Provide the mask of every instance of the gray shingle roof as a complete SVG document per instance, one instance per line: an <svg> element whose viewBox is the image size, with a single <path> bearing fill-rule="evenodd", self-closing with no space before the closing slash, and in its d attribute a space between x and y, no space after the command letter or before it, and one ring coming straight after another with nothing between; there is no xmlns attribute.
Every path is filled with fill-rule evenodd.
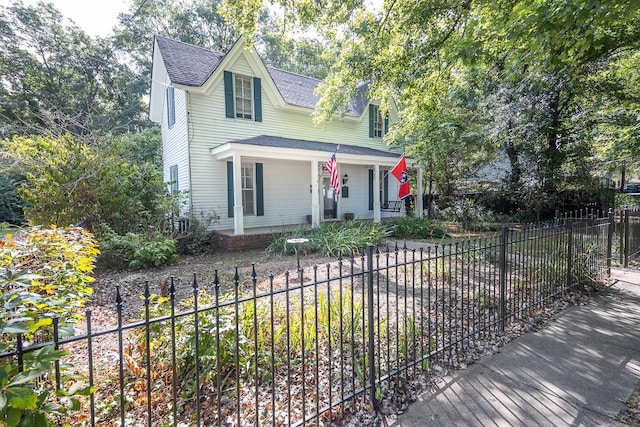
<svg viewBox="0 0 640 427"><path fill-rule="evenodd" d="M214 52L185 43L169 39L156 35L156 40L170 78L172 83L194 87L202 86L208 79L223 59L225 55L220 53Z"/></svg>
<svg viewBox="0 0 640 427"><path fill-rule="evenodd" d="M225 56L224 54L197 47L189 44L156 35L156 40L170 78L173 83L193 87L198 87L203 85L216 69ZM266 68L283 98L288 104L306 108L315 109L320 96L315 94L315 90L322 81L268 66ZM368 100L365 96L369 84L364 84L358 87L357 93L346 112L348 116L361 116L368 104Z"/></svg>
<svg viewBox="0 0 640 427"><path fill-rule="evenodd" d="M288 138L264 135L254 137L240 140L233 140L228 142L232 143L282 148L301 149L331 153L336 150L337 144ZM391 152L364 147L340 144L338 155L341 153L347 154L376 156L389 157L393 157L397 158L400 154Z"/></svg>

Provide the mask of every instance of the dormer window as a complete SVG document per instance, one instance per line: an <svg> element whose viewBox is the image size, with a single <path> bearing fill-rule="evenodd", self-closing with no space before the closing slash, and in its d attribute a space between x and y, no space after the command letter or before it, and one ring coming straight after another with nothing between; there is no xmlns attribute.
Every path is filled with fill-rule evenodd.
<svg viewBox="0 0 640 427"><path fill-rule="evenodd" d="M260 78L237 74L228 71L224 71L224 80L225 102L226 117L250 120L258 122L262 122L261 86L261 82Z"/></svg>

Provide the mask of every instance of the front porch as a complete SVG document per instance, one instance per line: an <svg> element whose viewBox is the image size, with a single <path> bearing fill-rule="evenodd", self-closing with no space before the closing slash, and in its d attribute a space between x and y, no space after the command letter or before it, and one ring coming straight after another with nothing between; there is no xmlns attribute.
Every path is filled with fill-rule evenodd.
<svg viewBox="0 0 640 427"><path fill-rule="evenodd" d="M402 154L365 147L300 140L263 135L243 140L231 141L212 148L210 152L216 161L226 162L227 178L227 217L221 224L227 231L221 236L261 235L257 230L263 227L270 236L284 224L296 227L307 223L316 228L323 222L353 219L368 220L379 223L387 217L404 216L404 202L397 200L398 183L388 172L397 162ZM334 189L325 166L334 152L336 154L340 187ZM418 185L416 214L422 216L421 189ZM236 246L226 237L221 237L225 247ZM264 245L264 241L251 243L256 246ZM418 167L418 181L423 171Z"/></svg>

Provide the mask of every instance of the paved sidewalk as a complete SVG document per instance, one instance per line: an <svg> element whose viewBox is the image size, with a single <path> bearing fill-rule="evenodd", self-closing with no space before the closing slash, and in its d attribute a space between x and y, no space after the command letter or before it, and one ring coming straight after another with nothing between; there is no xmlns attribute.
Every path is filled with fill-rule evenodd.
<svg viewBox="0 0 640 427"><path fill-rule="evenodd" d="M614 419L640 379L640 271L613 269L612 276L616 281L613 286L593 298L584 306L569 307L541 331L525 334L503 347L500 352L479 361L445 379L440 383L437 391L425 394L391 425L404 427L425 426L624 426Z"/></svg>

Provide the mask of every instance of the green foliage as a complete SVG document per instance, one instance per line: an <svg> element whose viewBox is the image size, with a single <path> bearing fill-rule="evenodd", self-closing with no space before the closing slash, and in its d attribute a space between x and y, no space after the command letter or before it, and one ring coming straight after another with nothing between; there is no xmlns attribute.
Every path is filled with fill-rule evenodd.
<svg viewBox="0 0 640 427"><path fill-rule="evenodd" d="M21 231L18 236L7 235L0 243L0 278L3 282L3 292L12 292L19 288L38 296L38 304L27 308L22 314L28 317L59 316L63 324L72 321L76 317L78 309L84 306L85 298L94 292L90 286L95 280L92 275L94 262L99 253L95 240L91 234L79 227L46 229L38 227L34 227Z"/></svg>
<svg viewBox="0 0 640 427"><path fill-rule="evenodd" d="M635 197L627 193L615 193L615 203L614 205L616 209L628 207L633 206L637 206L638 202Z"/></svg>
<svg viewBox="0 0 640 427"><path fill-rule="evenodd" d="M123 235L119 235L112 230L107 225L102 225L100 233L99 241L101 253L98 259L98 264L101 268L110 269L110 268L121 269L127 268L134 257L135 252L143 243L144 239L143 235L129 232Z"/></svg>
<svg viewBox="0 0 640 427"><path fill-rule="evenodd" d="M335 349L340 344L356 348L363 344L356 338L362 336L364 309L361 301L353 295L351 289L347 288L340 292L333 290L330 297L323 293L319 295L317 308L309 299L301 307L298 289L288 307L282 299L274 299L272 308L270 299L250 299L233 303L234 294L221 296L217 307L215 297L201 290L197 304L209 307L198 314L200 377L199 382L201 387L216 389L218 379L223 393L234 389L237 375L242 385L252 380L257 373L261 381L272 381L271 363L275 364L276 373L288 368L298 370L303 362L300 358L303 348L309 358L317 357L314 349L319 348L321 353L325 351L330 340ZM137 333L137 343L127 351L128 373L136 391L144 391L144 386L138 388L135 384L144 382L146 373L142 360L147 344L153 349L151 362L154 372L172 372L173 351L172 346L172 334L166 333L170 320L151 324L150 343L146 342L145 333ZM178 393L184 405L195 398L195 329L192 315L176 318L176 361ZM169 416L170 411L170 397L164 392L171 384L171 376L159 375L153 383L152 395L157 396L157 412ZM170 299L151 295L151 316L155 318L169 315L171 311ZM193 298L181 302L180 306L186 309L193 308ZM143 400L134 398L130 404L137 405ZM248 296L240 294L241 299ZM256 346L254 336L258 341Z"/></svg>
<svg viewBox="0 0 640 427"><path fill-rule="evenodd" d="M100 235L100 244L101 254L98 260L100 268L111 269L109 268L122 269L131 268L136 269L161 266L175 261L178 257L175 240L161 235L156 235L149 238L146 235L138 233L127 233L123 235L119 235L109 228L103 225Z"/></svg>
<svg viewBox="0 0 640 427"><path fill-rule="evenodd" d="M133 146L141 146L134 141L126 145L122 142L103 146L91 146L68 135L55 139L37 136L27 138L18 137L0 142L3 157L13 165L13 169L24 174L26 178L17 191L27 204L25 215L32 224L86 224L90 227L104 223L119 233L134 232L140 229L147 230L149 226L154 226L163 221L165 188L159 171L154 164L158 160L141 162L132 155L130 160L125 156L133 151ZM136 141L144 140L146 144L158 146L157 133L150 132L144 137L136 136Z"/></svg>
<svg viewBox="0 0 640 427"><path fill-rule="evenodd" d="M494 220L494 215L478 204L473 200L465 198L455 198L450 204L450 206L440 210L439 217L447 221L452 221L457 223L466 230L483 230L487 228L486 223Z"/></svg>
<svg viewBox="0 0 640 427"><path fill-rule="evenodd" d="M451 236L447 227L432 220L415 218L402 218L393 220L390 224L392 228L394 237L399 238L405 238L424 239L448 237Z"/></svg>
<svg viewBox="0 0 640 427"><path fill-rule="evenodd" d="M129 265L133 268L156 267L164 265L177 260L178 256L176 249L175 241L162 236L156 236L152 241L145 243L133 253L133 259Z"/></svg>
<svg viewBox="0 0 640 427"><path fill-rule="evenodd" d="M24 203L18 194L17 191L18 182L9 173L0 173L0 222L6 222L14 224L22 224L24 221L24 212L23 214Z"/></svg>
<svg viewBox="0 0 640 427"><path fill-rule="evenodd" d="M146 82L140 81L124 61L118 61L111 39L91 38L76 25L66 25L62 15L51 3L40 2L32 6L15 1L0 10L0 45L7 47L0 52L0 79L4 82L0 89L0 116L4 125L0 128L0 138L32 134L61 136L67 133L94 140L101 134L114 134L146 126L147 122L143 118L146 111L140 95L148 90Z"/></svg>
<svg viewBox="0 0 640 427"><path fill-rule="evenodd" d="M298 246L298 252L318 251L328 256L335 256L339 254L348 254L362 250L369 243L380 245L391 233L391 226L379 224L370 224L357 221L350 221L342 223L324 223L319 227L311 229L300 228L292 232L283 233L276 236L266 251L277 254L293 254L295 249L293 244L287 243L288 238L308 238L309 242Z"/></svg>
<svg viewBox="0 0 640 427"><path fill-rule="evenodd" d="M80 228L50 229L31 228L21 233L18 237L8 236L0 241L0 303L4 309L0 312L0 353L15 350L15 336L20 333L29 340L35 337L50 338L52 317L59 316L63 325L74 320L76 310L82 306L86 296L91 293L93 262L98 251L91 235ZM56 389L52 366L67 353L54 349L54 345L48 345L40 349L26 354L23 358L23 370L19 370L15 359L10 357L0 358L0 424L8 426L57 426L56 418L80 409L79 397L88 395L93 392L93 388L85 386L77 375L67 373L65 365L61 365L62 379L61 388Z"/></svg>

